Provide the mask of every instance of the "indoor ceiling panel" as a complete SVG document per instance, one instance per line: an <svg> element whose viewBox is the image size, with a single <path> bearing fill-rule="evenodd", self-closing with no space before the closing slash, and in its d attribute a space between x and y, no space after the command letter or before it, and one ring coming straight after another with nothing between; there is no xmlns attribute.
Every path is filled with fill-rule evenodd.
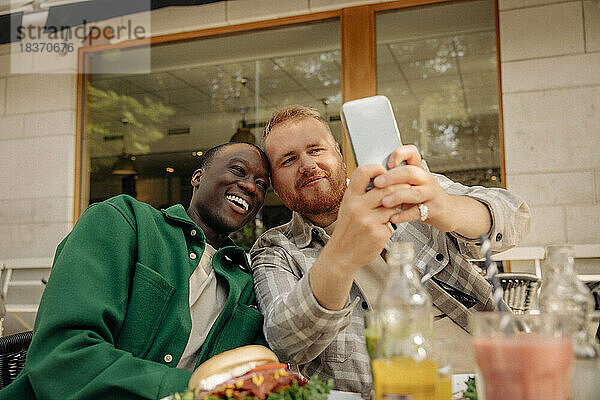
<svg viewBox="0 0 600 400"><path fill-rule="evenodd" d="M200 91L192 87L187 87L187 88L171 90L163 91L159 92L163 98L166 98L169 103L178 105L183 104L184 105L191 102L195 102L208 101L208 97Z"/></svg>
<svg viewBox="0 0 600 400"><path fill-rule="evenodd" d="M283 57L279 57L272 59L276 64L283 68L290 69L290 66L300 66L301 70L306 70L307 68L318 69L339 69L341 62L341 54L340 50L330 50L332 51L327 51L312 53L308 53Z"/></svg>
<svg viewBox="0 0 600 400"><path fill-rule="evenodd" d="M91 78L90 85L101 90L106 91L111 90L118 94L124 94L127 90L127 83L119 78L105 79L100 79Z"/></svg>
<svg viewBox="0 0 600 400"><path fill-rule="evenodd" d="M497 63L496 54L490 55L468 56L460 57L458 60L461 72L466 74L469 73L478 73L484 71L497 71Z"/></svg>
<svg viewBox="0 0 600 400"><path fill-rule="evenodd" d="M286 75L282 74L281 76L266 78L260 81L258 91L261 96L268 96L273 93L295 91L302 90L302 86L299 85L295 80L290 77Z"/></svg>
<svg viewBox="0 0 600 400"><path fill-rule="evenodd" d="M210 93L220 89L225 86L231 86L234 82L236 87L239 85L239 82L235 81L228 72L224 71L221 67L217 66L208 66L210 67L185 69L173 71L172 74L184 82L189 86L195 87L208 95Z"/></svg>
<svg viewBox="0 0 600 400"><path fill-rule="evenodd" d="M466 94L466 100L471 113L476 115L479 114L483 114L495 112L498 113L498 100L497 96L490 94Z"/></svg>
<svg viewBox="0 0 600 400"><path fill-rule="evenodd" d="M195 115L203 113L214 113L227 112L231 111L228 105L222 102L211 100L207 100L209 101L195 102L189 103L185 105L185 109L186 108L193 111Z"/></svg>
<svg viewBox="0 0 600 400"><path fill-rule="evenodd" d="M401 101L409 101L413 102L417 100L403 79L399 79L395 81L379 82L377 92L382 95L386 96L389 98L396 97L404 100Z"/></svg>
<svg viewBox="0 0 600 400"><path fill-rule="evenodd" d="M426 79L430 77L435 77L443 75L446 76L458 75L458 70L455 58L451 57L439 57L430 59L420 60L401 65L400 67L408 80L422 79Z"/></svg>
<svg viewBox="0 0 600 400"><path fill-rule="evenodd" d="M216 66L212 66L208 67L187 68L171 71L171 74L184 81L191 85L198 86L204 84L212 78L218 77L219 73L223 74L222 70Z"/></svg>
<svg viewBox="0 0 600 400"><path fill-rule="evenodd" d="M395 116L399 125L412 125L413 120L418 120L419 116L419 106L414 103L404 103L395 99L389 99L392 103Z"/></svg>
<svg viewBox="0 0 600 400"><path fill-rule="evenodd" d="M410 95L403 94L399 92L396 94L392 94L387 96L394 110L401 108L407 108L407 107L411 108L418 107L418 103L414 101L414 98Z"/></svg>
<svg viewBox="0 0 600 400"><path fill-rule="evenodd" d="M396 63L388 63L386 64L377 64L377 80L378 84L385 82L405 81L401 71L399 67Z"/></svg>
<svg viewBox="0 0 600 400"><path fill-rule="evenodd" d="M488 82L488 84L486 85L474 87L465 87L464 92L468 95L489 95L494 97L498 100L498 87L496 82Z"/></svg>
<svg viewBox="0 0 600 400"><path fill-rule="evenodd" d="M180 71L178 76L185 80L191 88L195 89L199 93L203 93L214 108L225 110L247 106L248 99L254 99L254 90L246 85L242 84L228 73L219 69L210 68L212 69L205 71L188 71L184 74Z"/></svg>
<svg viewBox="0 0 600 400"><path fill-rule="evenodd" d="M305 75L303 79L298 79L298 83L302 86L310 90L314 89L325 88L337 88L341 87L341 82L340 71L319 71L318 73L310 74Z"/></svg>
<svg viewBox="0 0 600 400"><path fill-rule="evenodd" d="M216 96L209 99L206 108L206 112L215 112L219 111L224 112L226 111L231 112L238 112L243 113L252 108L254 104L254 95L245 95L243 94L239 96L223 97Z"/></svg>
<svg viewBox="0 0 600 400"><path fill-rule="evenodd" d="M389 47L397 61L402 64L418 61L434 59L438 57L443 57L447 58L456 56L456 54L452 38L443 37L412 41L400 41L389 44Z"/></svg>
<svg viewBox="0 0 600 400"><path fill-rule="evenodd" d="M160 91L154 92L149 91L142 87L136 85L130 81L126 80L123 86L126 94L137 98L142 97L145 95L152 97L157 97L152 95L160 93Z"/></svg>
<svg viewBox="0 0 600 400"><path fill-rule="evenodd" d="M135 75L129 76L128 80L135 85L148 91L157 91L169 89L177 89L184 88L188 86L186 83L167 72L160 72L151 74Z"/></svg>
<svg viewBox="0 0 600 400"><path fill-rule="evenodd" d="M170 119L174 120L177 120L177 118L187 116L195 115L195 109L188 104L187 104L183 106L173 106L173 107L175 111L175 115Z"/></svg>
<svg viewBox="0 0 600 400"><path fill-rule="evenodd" d="M376 53L377 65L393 63L395 63L395 60L387 44L378 44L376 47Z"/></svg>
<svg viewBox="0 0 600 400"><path fill-rule="evenodd" d="M302 86L310 88L315 87L326 87L339 85L341 76L340 63L340 55L339 51L332 51L323 53L309 54L275 59L274 62Z"/></svg>
<svg viewBox="0 0 600 400"><path fill-rule="evenodd" d="M465 90L467 90L482 87L490 87L490 84L497 83L497 75L496 71L481 71L483 72L475 73L463 74L462 79Z"/></svg>
<svg viewBox="0 0 600 400"><path fill-rule="evenodd" d="M265 59L261 60L257 60L253 61L222 65L221 68L223 71L227 72L233 77L237 79L245 78L251 81L266 79L273 77L279 76L281 73L278 66L273 63L271 59Z"/></svg>
<svg viewBox="0 0 600 400"><path fill-rule="evenodd" d="M317 88L309 90L310 93L314 99L318 99L322 102L324 102L328 105L335 105L333 104L341 105L342 96L341 91L341 87L337 87L321 88Z"/></svg>
<svg viewBox="0 0 600 400"><path fill-rule="evenodd" d="M445 75L437 77L433 77L425 79L409 80L408 83L409 88L416 94L421 95L439 93L444 95L444 92L460 90L462 93L461 85L457 75L450 76Z"/></svg>
<svg viewBox="0 0 600 400"><path fill-rule="evenodd" d="M495 55L496 53L496 35L494 31L485 31L483 32L477 32L454 36L453 39L456 47L460 54L464 56Z"/></svg>
<svg viewBox="0 0 600 400"><path fill-rule="evenodd" d="M153 93L145 92L136 92L138 93L127 94L131 97L138 101L138 102L143 104L149 101L152 102L159 102L163 104L168 106L168 99L160 94L166 94L163 92L151 92Z"/></svg>
<svg viewBox="0 0 600 400"><path fill-rule="evenodd" d="M182 106L193 111L197 115L204 113L224 113L226 112L241 113L245 110L249 109L248 101L243 99L229 99L225 100L221 99L209 99L202 101L189 103Z"/></svg>
<svg viewBox="0 0 600 400"><path fill-rule="evenodd" d="M317 103L321 105L320 101L311 96L309 93L304 90L289 92L274 93L268 96L268 100L274 104L278 104L280 108L287 105L296 104L302 104L307 105Z"/></svg>

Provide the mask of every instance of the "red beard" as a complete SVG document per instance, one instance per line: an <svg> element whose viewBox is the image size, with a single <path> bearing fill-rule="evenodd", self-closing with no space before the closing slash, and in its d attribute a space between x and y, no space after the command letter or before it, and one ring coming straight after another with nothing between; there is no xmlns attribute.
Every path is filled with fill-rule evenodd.
<svg viewBox="0 0 600 400"><path fill-rule="evenodd" d="M346 182L345 165L341 161L337 168L333 171L326 171L318 169L302 176L297 181L293 192L284 191L278 194L286 206L292 210L304 215L317 215L327 213L338 209L346 188ZM327 182L317 183L317 185L323 185L322 187L308 188L300 186L308 179L313 176L323 176Z"/></svg>

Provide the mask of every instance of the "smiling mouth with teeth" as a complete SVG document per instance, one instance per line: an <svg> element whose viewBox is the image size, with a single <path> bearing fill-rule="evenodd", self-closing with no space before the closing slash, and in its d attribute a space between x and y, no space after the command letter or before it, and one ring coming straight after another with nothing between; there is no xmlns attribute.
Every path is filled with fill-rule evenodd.
<svg viewBox="0 0 600 400"><path fill-rule="evenodd" d="M249 206L248 202L241 198L237 196L233 195L226 195L226 198L233 203L248 212Z"/></svg>

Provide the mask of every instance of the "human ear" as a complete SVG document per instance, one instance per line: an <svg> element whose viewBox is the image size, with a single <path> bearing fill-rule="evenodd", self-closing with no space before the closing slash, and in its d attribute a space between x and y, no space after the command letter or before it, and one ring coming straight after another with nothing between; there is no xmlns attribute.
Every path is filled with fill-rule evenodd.
<svg viewBox="0 0 600 400"><path fill-rule="evenodd" d="M341 157L343 157L341 151L339 144L336 142L335 141L335 146L338 153Z"/></svg>
<svg viewBox="0 0 600 400"><path fill-rule="evenodd" d="M200 181L200 179L203 173L203 170L201 169L197 169L193 174L191 180L191 184L193 187L197 187Z"/></svg>

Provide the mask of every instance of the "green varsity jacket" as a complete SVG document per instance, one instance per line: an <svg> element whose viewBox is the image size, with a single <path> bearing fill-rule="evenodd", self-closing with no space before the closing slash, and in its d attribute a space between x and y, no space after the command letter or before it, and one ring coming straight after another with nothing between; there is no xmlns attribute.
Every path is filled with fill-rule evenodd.
<svg viewBox="0 0 600 400"><path fill-rule="evenodd" d="M191 329L189 298L189 278L197 265L205 248L205 239L202 230L190 219L182 206L178 205L159 211L126 195L121 195L89 207L66 238L58 246L49 280L41 301L25 367L16 380L0 392L0 399L23 399L28 398L51 399L159 399L173 392L185 390L192 372L175 368L186 346ZM220 352L247 344L265 344L262 334L263 317L256 308L251 275L246 256L242 249L230 242L218 250L212 261L217 277L228 289L226 304L209 333L201 349L199 363Z"/></svg>

